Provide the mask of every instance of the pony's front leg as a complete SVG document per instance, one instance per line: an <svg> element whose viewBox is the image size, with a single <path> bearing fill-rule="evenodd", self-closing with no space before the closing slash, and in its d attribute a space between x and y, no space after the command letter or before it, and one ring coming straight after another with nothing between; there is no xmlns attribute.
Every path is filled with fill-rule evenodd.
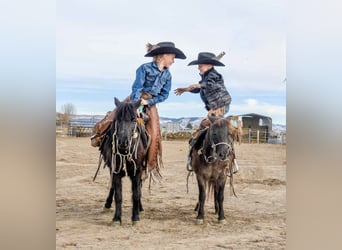
<svg viewBox="0 0 342 250"><path fill-rule="evenodd" d="M111 171L111 169L109 169L110 173L110 190L105 203L105 207L104 210L109 210L111 206L113 201L114 189L114 185L112 176Z"/></svg>
<svg viewBox="0 0 342 250"><path fill-rule="evenodd" d="M132 210L132 220L133 224L140 220L139 215L140 209L142 208L141 201L141 179L140 172L137 172L135 176L131 176L132 188L132 199L133 203Z"/></svg>
<svg viewBox="0 0 342 250"><path fill-rule="evenodd" d="M216 185L212 185L214 186L214 202L215 214L218 214L219 209L218 194L218 189Z"/></svg>
<svg viewBox="0 0 342 250"><path fill-rule="evenodd" d="M142 212L144 211L144 209L142 205L141 199L140 198L139 205L139 211Z"/></svg>
<svg viewBox="0 0 342 250"><path fill-rule="evenodd" d="M197 179L199 191L199 198L198 205L199 203L198 210L197 223L199 224L203 224L204 212L204 207L206 196L206 194L205 181L203 177L199 175L197 175Z"/></svg>
<svg viewBox="0 0 342 250"><path fill-rule="evenodd" d="M141 198L140 196L139 205L139 211L141 212L145 211L144 210L141 200ZM141 173L140 175L140 193L142 188L142 184Z"/></svg>
<svg viewBox="0 0 342 250"><path fill-rule="evenodd" d="M115 191L115 195L114 193L115 199L115 213L113 219L112 219L114 223L116 222L120 222L121 225L122 204L122 178L120 175L114 174L113 175L113 183Z"/></svg>
<svg viewBox="0 0 342 250"><path fill-rule="evenodd" d="M110 209L110 208L112 204L114 192L114 188L113 185L110 189L108 196L105 203L105 209L108 209L106 210Z"/></svg>
<svg viewBox="0 0 342 250"><path fill-rule="evenodd" d="M225 180L223 182L221 179L217 185L217 194L215 191L215 200L217 200L218 208L218 220L219 222L223 222L224 220L225 219L223 206L224 196Z"/></svg>

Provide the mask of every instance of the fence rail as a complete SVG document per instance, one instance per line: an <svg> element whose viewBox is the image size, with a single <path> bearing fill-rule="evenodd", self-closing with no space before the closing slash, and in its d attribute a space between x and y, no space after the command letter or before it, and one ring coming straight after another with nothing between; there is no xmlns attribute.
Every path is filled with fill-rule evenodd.
<svg viewBox="0 0 342 250"><path fill-rule="evenodd" d="M267 130L259 130L248 128L243 128L243 134L241 140L241 142L250 144L253 143L261 143L280 144L286 144L286 133L282 133L274 134L276 133L271 133Z"/></svg>
<svg viewBox="0 0 342 250"><path fill-rule="evenodd" d="M247 128L243 128L243 134L241 140L242 143L247 143L251 144L256 143L286 144L286 132L280 133L269 132L268 130L259 130ZM91 136L93 124L80 124L71 122L68 125L64 124L56 125L56 135L63 136L69 136L84 137ZM163 140L174 139L184 139L188 140L191 136L192 132L186 132L166 133L164 130L163 135Z"/></svg>
<svg viewBox="0 0 342 250"><path fill-rule="evenodd" d="M61 136L69 136L84 137L91 136L92 134L93 123L88 125L86 123L85 125L71 122L72 123L64 124L65 123L56 124L56 135Z"/></svg>

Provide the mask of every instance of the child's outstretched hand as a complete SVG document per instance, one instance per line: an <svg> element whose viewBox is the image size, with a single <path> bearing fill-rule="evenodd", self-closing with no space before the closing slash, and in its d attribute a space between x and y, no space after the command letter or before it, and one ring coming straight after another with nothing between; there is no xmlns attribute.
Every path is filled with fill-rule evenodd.
<svg viewBox="0 0 342 250"><path fill-rule="evenodd" d="M194 89L201 88L201 85L199 84L193 84L185 88L178 88L174 90L174 92L176 95L180 95L185 92L188 92Z"/></svg>
<svg viewBox="0 0 342 250"><path fill-rule="evenodd" d="M174 90L174 92L176 95L180 95L185 92L189 91L189 90L188 86L187 88L178 88Z"/></svg>

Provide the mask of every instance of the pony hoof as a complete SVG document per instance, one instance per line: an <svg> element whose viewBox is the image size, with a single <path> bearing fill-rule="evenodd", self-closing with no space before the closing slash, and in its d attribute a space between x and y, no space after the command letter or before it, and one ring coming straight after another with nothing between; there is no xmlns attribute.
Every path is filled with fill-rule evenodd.
<svg viewBox="0 0 342 250"><path fill-rule="evenodd" d="M204 221L203 219L196 219L196 225L201 225L205 222Z"/></svg>
<svg viewBox="0 0 342 250"><path fill-rule="evenodd" d="M102 210L104 213L111 212L111 209L109 208L103 207L103 210Z"/></svg>
<svg viewBox="0 0 342 250"><path fill-rule="evenodd" d="M132 221L132 225L135 226L139 226L140 225L140 221Z"/></svg>
<svg viewBox="0 0 342 250"><path fill-rule="evenodd" d="M115 227L120 226L121 226L121 222L119 221L112 221L111 226Z"/></svg>
<svg viewBox="0 0 342 250"><path fill-rule="evenodd" d="M222 225L226 224L226 220L224 219L220 219L222 220L218 220L218 223Z"/></svg>

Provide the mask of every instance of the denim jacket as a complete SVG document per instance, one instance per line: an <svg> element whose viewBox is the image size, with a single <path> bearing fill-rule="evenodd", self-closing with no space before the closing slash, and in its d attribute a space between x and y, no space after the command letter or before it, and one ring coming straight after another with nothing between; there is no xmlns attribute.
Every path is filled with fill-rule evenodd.
<svg viewBox="0 0 342 250"><path fill-rule="evenodd" d="M150 62L141 65L136 71L136 78L133 84L132 89L131 97L132 101L138 101L142 92L146 92L152 94L152 99L148 99L148 106L151 106L157 103L163 102L168 98L171 87L171 79L172 79L170 71L166 68L162 71L159 70L156 62Z"/></svg>
<svg viewBox="0 0 342 250"><path fill-rule="evenodd" d="M195 89L190 92L195 93L200 93L201 98L205 105L206 110L215 109L225 106L231 103L231 97L224 84L223 76L217 72L214 67L206 72L202 76L201 74L202 79L199 83L202 87L199 89Z"/></svg>

